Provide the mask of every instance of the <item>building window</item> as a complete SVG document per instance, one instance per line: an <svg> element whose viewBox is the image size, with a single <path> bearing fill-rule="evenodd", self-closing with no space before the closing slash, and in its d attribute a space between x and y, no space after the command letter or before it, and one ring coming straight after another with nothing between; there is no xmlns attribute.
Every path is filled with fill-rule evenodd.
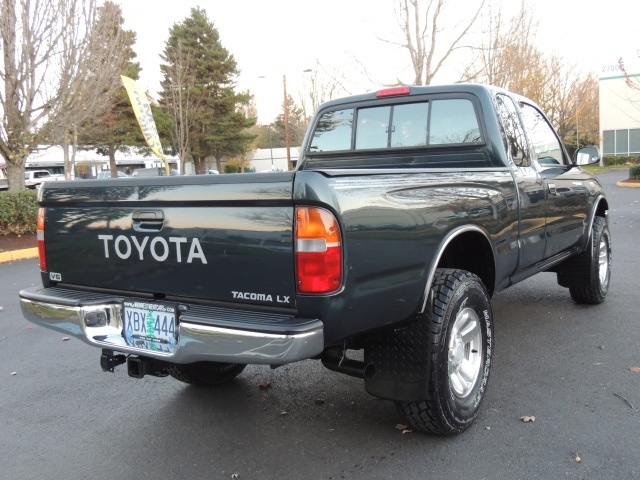
<svg viewBox="0 0 640 480"><path fill-rule="evenodd" d="M629 145L628 138L628 130L616 130L616 139L615 143L616 147L616 154L621 155L627 155L629 150L628 149Z"/></svg>
<svg viewBox="0 0 640 480"><path fill-rule="evenodd" d="M603 131L603 147L604 155L615 155L615 130Z"/></svg>
<svg viewBox="0 0 640 480"><path fill-rule="evenodd" d="M629 153L635 155L640 154L640 129L630 129L629 132Z"/></svg>
<svg viewBox="0 0 640 480"><path fill-rule="evenodd" d="M613 130L603 131L603 151L604 155L616 155L620 156L635 155L640 155L640 129L623 129L619 130Z"/></svg>

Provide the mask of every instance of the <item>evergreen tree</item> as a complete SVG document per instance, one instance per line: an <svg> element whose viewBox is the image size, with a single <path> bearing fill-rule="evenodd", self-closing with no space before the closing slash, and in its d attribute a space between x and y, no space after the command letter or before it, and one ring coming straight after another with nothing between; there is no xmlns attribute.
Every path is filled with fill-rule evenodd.
<svg viewBox="0 0 640 480"><path fill-rule="evenodd" d="M160 67L164 77L162 84L161 104L171 116L174 124L172 139L176 150L180 156L183 164L192 158L199 174L205 170L205 158L215 156L218 171L222 171L221 159L225 155L240 155L248 149L254 137L247 129L255 123L255 118L248 118L241 107L249 104L251 97L248 93L235 93L238 71L235 59L221 44L218 31L201 8L193 8L188 18L172 27L161 58L165 63Z"/></svg>

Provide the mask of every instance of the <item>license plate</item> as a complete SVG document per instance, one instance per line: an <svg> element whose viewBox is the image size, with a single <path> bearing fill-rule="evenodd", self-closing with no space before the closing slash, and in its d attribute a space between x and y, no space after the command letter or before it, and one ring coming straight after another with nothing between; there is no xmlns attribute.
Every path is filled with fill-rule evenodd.
<svg viewBox="0 0 640 480"><path fill-rule="evenodd" d="M136 300L134 301L124 301L123 306L123 334L127 345L157 352L173 353L177 345L176 314L176 309L174 305Z"/></svg>

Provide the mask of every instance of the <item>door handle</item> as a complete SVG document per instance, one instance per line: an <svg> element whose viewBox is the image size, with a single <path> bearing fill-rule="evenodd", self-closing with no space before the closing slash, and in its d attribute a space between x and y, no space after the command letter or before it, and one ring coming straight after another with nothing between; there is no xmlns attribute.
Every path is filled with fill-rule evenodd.
<svg viewBox="0 0 640 480"><path fill-rule="evenodd" d="M142 210L140 211L135 211L132 216L133 222L133 230L140 232L157 232L162 230L164 223L164 212L160 210Z"/></svg>
<svg viewBox="0 0 640 480"><path fill-rule="evenodd" d="M556 189L556 185L553 183L548 183L548 190L551 195L556 195L557 193Z"/></svg>

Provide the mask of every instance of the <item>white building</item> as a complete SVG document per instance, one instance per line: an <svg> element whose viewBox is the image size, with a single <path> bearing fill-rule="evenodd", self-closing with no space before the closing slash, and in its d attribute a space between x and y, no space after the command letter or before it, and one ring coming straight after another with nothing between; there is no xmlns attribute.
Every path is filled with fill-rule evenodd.
<svg viewBox="0 0 640 480"><path fill-rule="evenodd" d="M26 170L36 170L45 169L54 174L64 174L64 154L61 146L43 146L30 154L26 162ZM284 171L288 170L288 164L286 148L274 148L272 149L256 149L252 153L248 168L254 172ZM116 163L118 170L130 175L135 169L141 168L164 167L163 161L155 155L144 156L132 148L129 153L116 152ZM77 172L88 172L84 175L94 179L99 172L110 170L108 157L99 154L94 150L77 150L75 161ZM300 147L290 147L290 156L294 168L297 163ZM167 156L171 168L179 169L180 161L177 156ZM4 160L0 157L0 166L4 166ZM190 174L193 169L186 168L186 173ZM214 169L216 161L211 161ZM81 164L86 168L78 168ZM186 163L186 167L193 166Z"/></svg>
<svg viewBox="0 0 640 480"><path fill-rule="evenodd" d="M250 160L249 167L257 173L271 171L287 171L288 169L287 149L285 147L281 148L276 148L258 149L254 150L252 159ZM294 169L296 165L301 147L290 147L290 156Z"/></svg>
<svg viewBox="0 0 640 480"><path fill-rule="evenodd" d="M26 161L25 170L47 169L51 174L64 174L64 153L62 147L55 145L53 146L42 146L30 154ZM146 156L131 148L130 152L124 153L119 151L115 153L117 169L127 174L138 168L163 167L163 161L155 155ZM96 177L99 172L109 170L109 157L96 153L95 149L91 150L77 150L75 157L76 171L87 171L89 177ZM167 156L171 168L179 169L179 158L175 156ZM79 170L80 164L86 167ZM0 159L0 164L4 164L4 160Z"/></svg>
<svg viewBox="0 0 640 480"><path fill-rule="evenodd" d="M618 61L619 57L613 57L610 62L602 66L599 80L599 99L601 142L601 148L603 155L634 156L640 157L640 48L635 52L623 56L626 75L621 69ZM628 81L633 85L629 86Z"/></svg>

